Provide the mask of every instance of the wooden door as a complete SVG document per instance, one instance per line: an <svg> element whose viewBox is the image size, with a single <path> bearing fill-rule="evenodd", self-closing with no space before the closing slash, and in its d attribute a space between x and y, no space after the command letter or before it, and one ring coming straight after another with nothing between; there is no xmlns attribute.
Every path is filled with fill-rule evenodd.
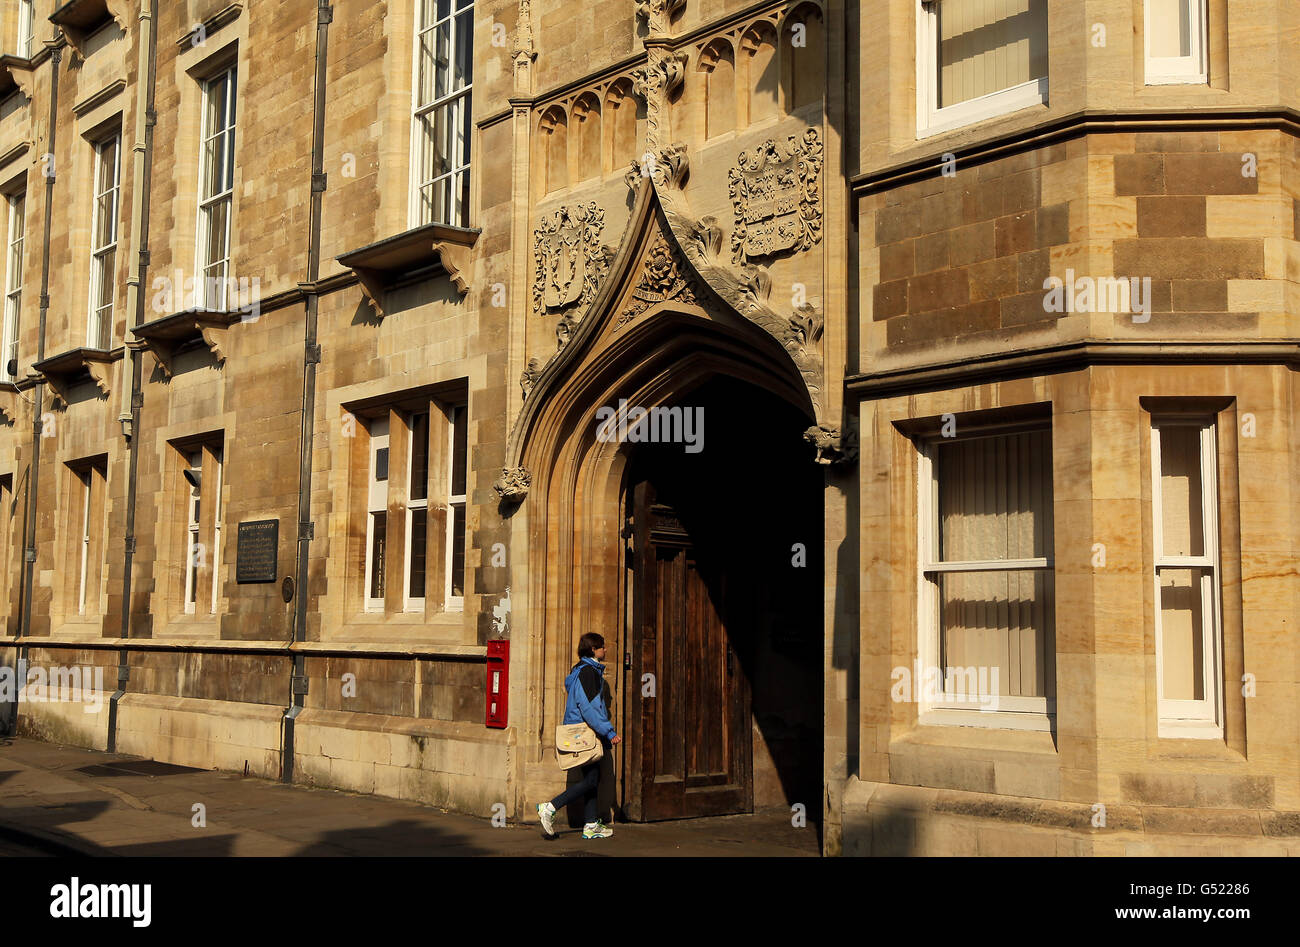
<svg viewBox="0 0 1300 947"><path fill-rule="evenodd" d="M728 608L728 583L722 554L711 558L697 548L676 510L656 501L653 483L643 482L634 487L632 522L632 612L630 651L633 674L628 686L629 708L625 814L631 819L649 821L752 811L750 705L748 685L741 661L728 634L728 617L740 614L739 607Z"/></svg>

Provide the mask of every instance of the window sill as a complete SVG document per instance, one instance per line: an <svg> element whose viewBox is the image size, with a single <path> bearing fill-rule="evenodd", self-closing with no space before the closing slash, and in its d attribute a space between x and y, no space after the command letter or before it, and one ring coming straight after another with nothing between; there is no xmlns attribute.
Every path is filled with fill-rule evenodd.
<svg viewBox="0 0 1300 947"><path fill-rule="evenodd" d="M208 347L218 364L224 363L227 350L226 335L231 326L242 321L246 314L239 310L221 312L196 308L172 314L135 327L131 330L139 344L154 355L167 378L173 377L173 357L184 347L200 341Z"/></svg>
<svg viewBox="0 0 1300 947"><path fill-rule="evenodd" d="M1048 102L1048 78L1041 78L948 107L931 111L924 124L917 128L917 139L921 140L1013 114L1034 107L1046 107Z"/></svg>
<svg viewBox="0 0 1300 947"><path fill-rule="evenodd" d="M1222 742L1224 738L1223 728L1216 723L1205 721L1163 721L1158 722L1158 738L1163 739L1192 740L1202 741L1207 740L1216 740Z"/></svg>
<svg viewBox="0 0 1300 947"><path fill-rule="evenodd" d="M381 319L386 315L383 305L385 291L416 274L421 278L448 275L462 296L469 292L468 275L471 250L482 231L434 223L419 226L402 233L340 255L335 260L354 273L377 316Z"/></svg>
<svg viewBox="0 0 1300 947"><path fill-rule="evenodd" d="M929 724L923 718L916 728L892 739L890 745L942 747L982 750L1006 750L1054 757L1058 755L1056 744L1050 733L1040 730L1009 728L960 727Z"/></svg>
<svg viewBox="0 0 1300 947"><path fill-rule="evenodd" d="M918 718L918 725L951 728L1011 730L1016 731L1050 732L1053 728L1054 717L1046 714L993 711L954 710L946 709L931 709L921 713Z"/></svg>
<svg viewBox="0 0 1300 947"><path fill-rule="evenodd" d="M125 347L119 346L109 351L85 347L80 347L52 356L32 365L32 370L38 373L40 379L49 384L64 402L68 402L71 388L87 380L94 382L104 397L110 393L109 376L112 364L122 358Z"/></svg>

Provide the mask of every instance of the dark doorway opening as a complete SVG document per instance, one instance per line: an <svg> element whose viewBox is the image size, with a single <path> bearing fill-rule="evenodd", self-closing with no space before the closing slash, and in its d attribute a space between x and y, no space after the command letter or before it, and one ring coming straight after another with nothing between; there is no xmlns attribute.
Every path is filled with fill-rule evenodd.
<svg viewBox="0 0 1300 947"><path fill-rule="evenodd" d="M623 527L625 541L624 650L626 666L623 732L629 744L623 757L622 808L625 819L647 821L740 813L803 804L809 822L820 820L823 746L823 476L801 434L811 423L807 416L776 396L734 379L718 377L672 404L702 423L695 443L630 443Z"/></svg>

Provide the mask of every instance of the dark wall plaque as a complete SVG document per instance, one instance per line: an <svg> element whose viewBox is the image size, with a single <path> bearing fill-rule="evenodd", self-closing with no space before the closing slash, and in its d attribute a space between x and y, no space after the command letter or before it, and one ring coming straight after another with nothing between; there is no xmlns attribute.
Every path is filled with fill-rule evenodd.
<svg viewBox="0 0 1300 947"><path fill-rule="evenodd" d="M278 537L278 520L239 522L237 541L236 572L237 583L258 583L275 582L277 575Z"/></svg>

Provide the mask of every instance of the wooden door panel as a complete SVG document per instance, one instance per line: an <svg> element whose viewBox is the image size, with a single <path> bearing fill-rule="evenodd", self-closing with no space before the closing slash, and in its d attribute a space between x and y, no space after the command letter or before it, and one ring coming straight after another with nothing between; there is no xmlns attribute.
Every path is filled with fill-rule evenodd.
<svg viewBox="0 0 1300 947"><path fill-rule="evenodd" d="M709 572L674 509L657 502L653 485L643 482L633 490L633 637L629 651L633 656L634 685L647 673L654 675L656 696L633 699L628 730L631 739L627 812L633 819L656 820L752 811L748 684L734 656L728 636L725 575Z"/></svg>

